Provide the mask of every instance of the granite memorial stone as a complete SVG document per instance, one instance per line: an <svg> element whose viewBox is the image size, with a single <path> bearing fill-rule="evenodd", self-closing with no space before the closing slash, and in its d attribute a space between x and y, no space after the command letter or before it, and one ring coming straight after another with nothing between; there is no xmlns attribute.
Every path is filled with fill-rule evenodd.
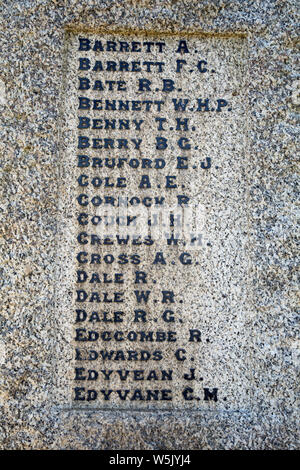
<svg viewBox="0 0 300 470"><path fill-rule="evenodd" d="M0 75L2 214L1 240L2 300L0 356L1 449L295 449L300 445L297 419L299 358L299 337L297 328L296 199L297 166L296 155L298 96L296 66L296 1L233 2L207 1L95 1L1 1L2 70Z"/></svg>

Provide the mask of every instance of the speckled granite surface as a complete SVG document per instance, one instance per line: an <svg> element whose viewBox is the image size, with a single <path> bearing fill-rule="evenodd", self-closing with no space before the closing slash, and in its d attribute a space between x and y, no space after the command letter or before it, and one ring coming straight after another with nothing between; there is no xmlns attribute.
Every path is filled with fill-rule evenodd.
<svg viewBox="0 0 300 470"><path fill-rule="evenodd" d="M296 121L299 103L297 66L296 1L278 1L111 1L41 0L0 2L1 22L2 65L0 73L1 150L1 244L0 439L1 449L294 449L299 447L298 407L299 403L299 333L296 308L298 286L296 269L297 191ZM64 122L69 101L67 94L71 38L81 33L98 35L100 31L154 31L162 35L195 34L214 41L240 37L248 54L243 60L246 73L244 99L246 129L239 132L246 137L247 165L241 170L241 188L247 188L247 260L242 263L243 286L247 286L247 317L243 324L244 349L248 355L244 381L239 367L237 388L244 397L248 389L251 399L234 408L219 408L165 411L160 409L123 411L116 406L106 410L84 408L76 411L70 404L68 381L72 324L67 309L62 316L61 305L75 287L68 280L73 268L65 240L65 227L74 225L68 214L72 213L71 198L64 193L68 184L68 150L73 135ZM232 342L232 358L237 352Z"/></svg>

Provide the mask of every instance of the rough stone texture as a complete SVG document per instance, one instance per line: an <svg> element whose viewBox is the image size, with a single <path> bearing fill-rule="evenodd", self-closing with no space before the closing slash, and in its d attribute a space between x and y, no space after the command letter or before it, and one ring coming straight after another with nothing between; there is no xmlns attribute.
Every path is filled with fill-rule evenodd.
<svg viewBox="0 0 300 470"><path fill-rule="evenodd" d="M0 75L1 135L1 325L0 359L1 371L1 447L7 449L295 449L299 447L299 430L297 423L299 352L296 306L297 291L296 252L296 199L297 195L296 122L299 100L296 67L297 40L296 36L297 6L296 1L157 1L124 1L30 0L11 1L0 1L1 17L2 65ZM247 326L247 335L251 340L251 388L252 392L251 409L235 411L167 412L75 411L63 406L58 392L60 379L59 364L69 327L58 317L57 282L64 275L59 269L60 230L63 145L58 125L64 113L63 89L66 72L66 33L86 30L96 32L101 27L157 30L161 32L199 31L206 33L243 33L246 37L248 52L248 139L248 148L251 165L249 212L250 264L249 281L253 305L251 318Z"/></svg>

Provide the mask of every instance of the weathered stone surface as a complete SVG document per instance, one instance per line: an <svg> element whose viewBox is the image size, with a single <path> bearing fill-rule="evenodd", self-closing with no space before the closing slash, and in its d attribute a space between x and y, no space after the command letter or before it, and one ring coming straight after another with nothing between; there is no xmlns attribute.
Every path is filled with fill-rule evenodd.
<svg viewBox="0 0 300 470"><path fill-rule="evenodd" d="M1 449L294 449L300 446L297 422L299 357L299 338L297 326L296 227L297 168L296 157L296 120L299 103L296 67L296 2L186 1L70 1L1 1L2 68L0 74L1 146L1 268L2 272L0 364L1 370L0 399L1 408L0 435ZM187 268L177 260L184 246L161 248L139 248L149 282L156 281L154 292L173 289L176 301L176 330L179 348L185 347L189 358L195 353L195 371L205 380L196 380L196 396L205 387L218 389L218 401L188 401L181 395L186 382L182 375L193 367L190 361L184 370L173 357L178 344L163 349L164 359L159 369L173 369L172 403L112 400L111 404L102 399L78 404L74 397L74 367L82 367L75 360L75 317L78 263L75 256L80 250L75 238L81 230L77 219L80 210L75 199L82 192L75 179L83 172L76 165L78 136L103 137L98 131L78 129L78 116L85 117L84 111L78 109L78 77L86 75L77 70L79 37L99 40L151 38L166 42L165 67L161 79L173 79L178 92L163 93L159 70L154 73L131 72L125 77L129 90L104 91L103 99L137 99L137 80L144 77L155 82L155 90L148 95L167 101L163 112L142 112L140 117L129 112L127 119L144 119L139 137L134 130L107 132L110 137L142 138L141 149L129 149L133 158L156 158L155 136L170 137L170 147L163 155L167 165L148 192L158 196L166 194L172 204L174 196L170 188L157 188L167 175L177 175L179 184L205 208L204 245L189 248L195 263ZM176 117L192 119L192 115L174 115L172 98L208 98L212 96L232 103L232 111L198 113L188 131L172 133L169 127L176 127ZM123 269L126 287L125 330L139 330L133 322L135 268ZM136 189L143 171L128 168L104 176L127 178L129 182L123 193L140 194L142 189ZM208 77L197 68L198 53L218 69ZM179 155L172 149L180 137L189 138L195 152L184 148ZM180 154L198 169L177 170L172 164ZM160 316L155 318L152 301L146 330L164 326ZM174 72L177 55L189 63L194 72ZM167 266L152 267L153 254L166 250ZM190 54L177 54L176 47L182 38L193 46ZM187 333L191 329L201 330L201 343L189 343ZM120 60L119 52L105 51L99 60ZM198 164L211 156L212 167L201 172ZM157 117L167 119L168 129L159 131ZM109 155L94 148L89 156L102 158ZM127 61L140 54L144 60L146 53L130 51L126 56ZM102 99L100 92L88 91L87 97ZM115 380L110 388L127 388ZM100 118L111 119L111 113L107 109ZM88 115L91 120L100 117L95 112ZM125 149L112 149L116 157ZM96 78L106 80L110 71ZM88 51L86 57L94 59L94 52ZM135 368L126 361L126 370ZM108 274L120 272L111 267ZM116 111L116 120L123 117ZM85 174L91 178L91 168Z"/></svg>

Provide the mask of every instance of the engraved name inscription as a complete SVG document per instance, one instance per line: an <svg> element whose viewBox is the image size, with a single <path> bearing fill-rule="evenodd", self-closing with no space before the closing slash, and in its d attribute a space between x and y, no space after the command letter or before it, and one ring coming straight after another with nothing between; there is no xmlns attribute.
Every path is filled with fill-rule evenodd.
<svg viewBox="0 0 300 470"><path fill-rule="evenodd" d="M72 44L74 78L71 83L76 122L76 151L72 159L76 175L74 200L76 224L76 270L74 274L74 359L72 398L75 405L130 407L188 407L201 408L227 406L238 401L240 392L233 383L242 373L242 350L239 346L239 336L245 320L245 294L242 283L247 270L244 252L245 212L245 186L242 179L245 144L243 134L245 107L243 92L243 44L241 40L193 37L124 37L113 33L99 36L92 34L73 35Z"/></svg>

